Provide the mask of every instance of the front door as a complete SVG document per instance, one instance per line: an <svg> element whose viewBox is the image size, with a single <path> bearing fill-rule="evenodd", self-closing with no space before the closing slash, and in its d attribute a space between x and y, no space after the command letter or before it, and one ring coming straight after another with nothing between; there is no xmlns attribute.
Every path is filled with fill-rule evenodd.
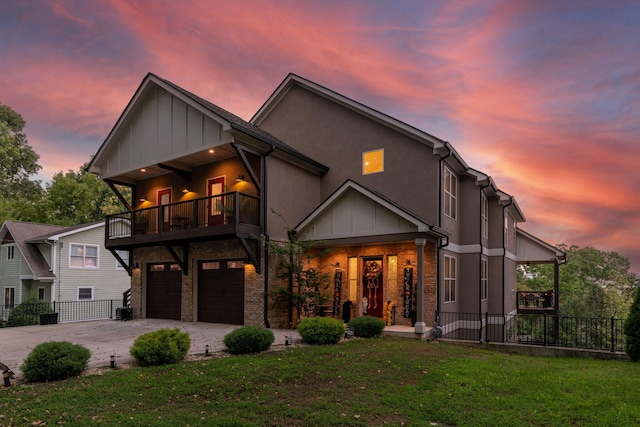
<svg viewBox="0 0 640 427"><path fill-rule="evenodd" d="M363 293L362 303L363 309L363 314L383 318L383 309L384 305L383 296L383 264L381 256L380 258L364 258L362 283Z"/></svg>
<svg viewBox="0 0 640 427"><path fill-rule="evenodd" d="M224 223L225 202L224 197L220 196L224 191L225 181L224 177L217 177L207 180L208 196L210 197L208 213L209 218L208 221L209 225L219 225Z"/></svg>
<svg viewBox="0 0 640 427"><path fill-rule="evenodd" d="M163 205L169 205L171 202L171 188L166 189L158 190L157 197L158 205L165 207L161 207L161 211L162 213L161 218L159 225L159 230L164 231L169 231L171 224L171 210L170 206L165 206Z"/></svg>

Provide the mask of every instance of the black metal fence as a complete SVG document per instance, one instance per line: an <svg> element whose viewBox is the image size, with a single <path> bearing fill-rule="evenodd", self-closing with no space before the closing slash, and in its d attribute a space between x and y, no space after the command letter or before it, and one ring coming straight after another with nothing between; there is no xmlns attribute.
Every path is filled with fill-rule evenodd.
<svg viewBox="0 0 640 427"><path fill-rule="evenodd" d="M5 322L9 321L12 311L19 310L13 315L14 319L18 313L23 317L27 316L23 321L30 322L27 324L43 324L108 319L116 318L116 310L122 306L123 299L111 300L74 301L64 302L47 302L27 303L10 307L6 307L0 304L0 321ZM8 322L7 326L11 326Z"/></svg>
<svg viewBox="0 0 640 427"><path fill-rule="evenodd" d="M497 315L486 313L440 313L437 324L442 337L463 340L471 340L481 342L504 342L550 346L615 351L625 351L624 319L610 318L598 318L568 317L545 314L515 314Z"/></svg>

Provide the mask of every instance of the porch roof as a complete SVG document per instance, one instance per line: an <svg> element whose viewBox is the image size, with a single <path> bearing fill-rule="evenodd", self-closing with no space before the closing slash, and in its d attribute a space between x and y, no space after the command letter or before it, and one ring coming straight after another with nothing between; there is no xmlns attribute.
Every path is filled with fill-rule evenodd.
<svg viewBox="0 0 640 427"><path fill-rule="evenodd" d="M347 181L325 200L294 228L299 239L313 240L363 239L370 238L388 240L394 236L398 239L408 239L426 235L437 238L449 236L447 232L437 226L430 223L397 204L390 199L351 180Z"/></svg>
<svg viewBox="0 0 640 427"><path fill-rule="evenodd" d="M545 242L531 234L519 228L516 229L517 243L517 263L522 264L528 263L531 264L553 263L558 262L563 263L566 259L566 253L551 245Z"/></svg>

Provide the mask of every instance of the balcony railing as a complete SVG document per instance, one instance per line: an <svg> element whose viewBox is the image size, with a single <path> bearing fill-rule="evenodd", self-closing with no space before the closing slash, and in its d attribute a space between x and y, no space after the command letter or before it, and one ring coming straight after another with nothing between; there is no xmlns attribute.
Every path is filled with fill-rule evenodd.
<svg viewBox="0 0 640 427"><path fill-rule="evenodd" d="M556 300L554 291L549 290L541 292L529 291L525 292L523 291L517 292L517 308L519 313L552 312L556 309Z"/></svg>
<svg viewBox="0 0 640 427"><path fill-rule="evenodd" d="M221 233L235 231L242 226L248 226L259 227L260 223L259 209L260 201L258 197L236 192L218 195L120 213L107 216L106 221L107 247L111 243L116 247L116 242L125 239L142 238L146 236L163 235L163 239L184 238L191 238L198 234L206 234L204 230L210 231L214 229L219 229Z"/></svg>

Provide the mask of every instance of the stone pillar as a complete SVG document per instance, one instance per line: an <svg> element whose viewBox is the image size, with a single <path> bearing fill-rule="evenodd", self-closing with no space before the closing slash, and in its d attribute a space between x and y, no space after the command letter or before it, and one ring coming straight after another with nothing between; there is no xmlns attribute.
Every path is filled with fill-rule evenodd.
<svg viewBox="0 0 640 427"><path fill-rule="evenodd" d="M426 325L424 321L424 248L426 244L426 239L422 238L417 238L415 241L417 252L417 280L415 296L416 294L416 313L415 334L424 334L426 330Z"/></svg>

